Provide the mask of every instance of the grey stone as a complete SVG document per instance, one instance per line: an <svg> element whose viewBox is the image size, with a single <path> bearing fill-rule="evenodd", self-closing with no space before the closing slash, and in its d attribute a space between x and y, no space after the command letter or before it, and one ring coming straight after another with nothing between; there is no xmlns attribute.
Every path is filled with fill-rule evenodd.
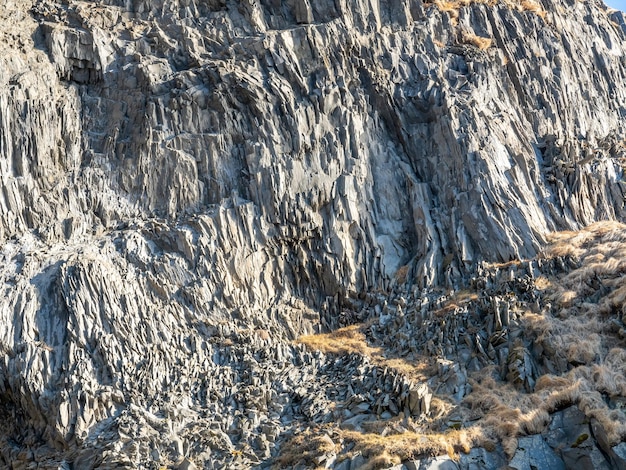
<svg viewBox="0 0 626 470"><path fill-rule="evenodd" d="M459 465L448 456L437 456L439 457L429 458L421 460L419 470L459 470Z"/></svg>
<svg viewBox="0 0 626 470"><path fill-rule="evenodd" d="M178 464L178 470L197 470L198 467L192 462L189 459L185 458L182 462Z"/></svg>
<svg viewBox="0 0 626 470"><path fill-rule="evenodd" d="M341 422L341 426L344 428L354 430L362 430L362 423L372 418L372 415L366 414L361 414L352 417Z"/></svg>
<svg viewBox="0 0 626 470"><path fill-rule="evenodd" d="M562 457L565 464L566 468L570 469L591 470L597 469L602 470L608 470L612 468L598 448L594 445L590 446L573 448L564 448L561 452Z"/></svg>
<svg viewBox="0 0 626 470"><path fill-rule="evenodd" d="M626 441L612 447L613 454L613 465L620 470L626 469Z"/></svg>
<svg viewBox="0 0 626 470"><path fill-rule="evenodd" d="M364 466L365 465L366 465L367 460L365 459L361 453L358 453L350 459L350 470L358 470Z"/></svg>
<svg viewBox="0 0 626 470"><path fill-rule="evenodd" d="M350 470L351 468L351 459L346 459L334 465L334 470Z"/></svg>
<svg viewBox="0 0 626 470"><path fill-rule="evenodd" d="M421 461L417 460L409 460L411 461L407 461L403 462L403 463L407 470L419 470Z"/></svg>
<svg viewBox="0 0 626 470"><path fill-rule="evenodd" d="M581 410L576 406L571 406L552 415L552 419L546 437L546 441L554 450L562 447L583 446L589 446L593 444L592 434L589 425L589 421Z"/></svg>
<svg viewBox="0 0 626 470"><path fill-rule="evenodd" d="M563 461L549 446L541 435L522 437L518 439L518 447L517 451L509 463L510 467L516 470L529 470L533 469L542 470L565 470L566 467Z"/></svg>
<svg viewBox="0 0 626 470"><path fill-rule="evenodd" d="M483 448L477 447L479 448L472 448L468 454L461 453L460 457L459 466L464 469L471 470L483 470L500 468L506 466L507 460L504 455L501 448L499 446L495 451L490 452Z"/></svg>

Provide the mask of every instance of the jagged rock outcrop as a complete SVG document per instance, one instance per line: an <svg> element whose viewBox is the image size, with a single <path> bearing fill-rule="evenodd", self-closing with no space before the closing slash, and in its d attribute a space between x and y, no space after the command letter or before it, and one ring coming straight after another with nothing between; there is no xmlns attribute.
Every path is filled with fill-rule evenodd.
<svg viewBox="0 0 626 470"><path fill-rule="evenodd" d="M483 262L535 257L550 232L623 217L625 18L596 2L559 1L457 5L447 12L417 0L344 1L273 0L6 1L0 8L0 236L2 255L0 398L5 415L0 457L17 469L33 461L45 466L149 467L189 460L216 466L270 463L283 432L325 416L325 399L302 401L318 385L297 389L317 377L343 376L334 398L372 393L358 402L395 415L406 399L416 384L355 359L342 365L289 343L297 336L340 325L350 297L405 284L417 294L425 287L459 285ZM531 389L535 374L523 372L531 354L523 349L509 351L510 377ZM354 372L359 377L357 391L345 380Z"/></svg>

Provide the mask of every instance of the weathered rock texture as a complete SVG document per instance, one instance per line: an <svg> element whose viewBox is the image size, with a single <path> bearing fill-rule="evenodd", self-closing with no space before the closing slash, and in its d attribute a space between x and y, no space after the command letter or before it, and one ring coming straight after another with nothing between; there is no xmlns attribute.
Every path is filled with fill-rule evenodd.
<svg viewBox="0 0 626 470"><path fill-rule="evenodd" d="M280 450L272 444L290 427L324 420L326 398L312 404L301 399L338 381L336 396L372 392L363 401L393 415L405 401L384 400L385 393L409 393L416 384L347 360L365 378L355 390L337 362L288 343L299 335L339 325L346 296L406 284L421 288L457 284L481 262L534 257L549 232L624 217L622 170L626 85L624 17L595 1L468 5L448 13L414 0L322 1L227 0L5 1L0 6L0 239L2 247L0 317L0 398L2 405L0 459L17 469L37 461L41 467L146 467L177 462L219 467L267 462Z"/></svg>

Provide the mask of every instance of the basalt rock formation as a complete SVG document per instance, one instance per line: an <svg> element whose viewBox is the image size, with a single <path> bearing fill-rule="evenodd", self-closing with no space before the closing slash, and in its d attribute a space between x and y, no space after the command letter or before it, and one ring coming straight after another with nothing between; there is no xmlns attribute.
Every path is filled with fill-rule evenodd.
<svg viewBox="0 0 626 470"><path fill-rule="evenodd" d="M316 434L308 428L339 422L356 434L371 420L411 419L412 432L466 428L468 403L485 412L490 406L473 395L468 373L500 368L493 380L532 396L545 373L561 377L561 387L574 387L573 368L603 363L623 348L620 298L600 313L614 316L607 331L594 324L593 354L575 353L537 328L520 334L524 311L556 316L575 301L600 304L608 291L598 273L592 278L592 292L534 294L543 271L535 264L553 231L577 230L600 220L624 220L624 147L626 108L626 21L599 1L423 2L419 0L103 0L5 0L0 6L0 350L0 463L10 468L237 468L255 466L384 465L366 452L348 456L330 434ZM622 417L595 412L572 391L567 402L577 410L536 407L547 423L495 432L496 452L468 463L530 465L515 444L519 435L545 432L541 442L530 439L525 448L556 449L571 436L559 436L557 422L569 421L582 429L569 454L553 454L560 461L624 464ZM352 350L297 338L363 322L363 330L342 330ZM547 256L545 278L578 269L581 253ZM601 391L580 385L576 394L604 393L614 410L626 391L607 384ZM317 449L302 450L299 460L285 454L310 432ZM446 304L463 287L477 296L455 309ZM446 446L430 443L422 453L446 452ZM468 450L459 438L447 451ZM433 367L418 372L418 356ZM359 437L340 437L358 448ZM535 399L527 398L525 420Z"/></svg>

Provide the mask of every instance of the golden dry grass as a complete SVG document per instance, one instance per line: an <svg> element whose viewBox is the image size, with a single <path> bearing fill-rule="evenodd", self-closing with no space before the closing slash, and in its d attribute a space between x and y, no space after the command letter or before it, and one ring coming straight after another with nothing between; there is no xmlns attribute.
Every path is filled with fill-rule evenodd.
<svg viewBox="0 0 626 470"><path fill-rule="evenodd" d="M479 296L476 292L469 290L461 290L454 292L450 298L444 302L443 306L440 309L433 311L432 315L439 317L444 316L453 311L471 302L478 300Z"/></svg>
<svg viewBox="0 0 626 470"><path fill-rule="evenodd" d="M571 307L578 296L577 292L572 290L562 290L554 297L560 307Z"/></svg>
<svg viewBox="0 0 626 470"><path fill-rule="evenodd" d="M368 345L364 334L362 330L362 325L352 325L336 330L330 333L301 336L296 342L306 346L311 349L321 351L327 354L343 355L357 353L369 357L376 356L382 353L380 348L373 348Z"/></svg>
<svg viewBox="0 0 626 470"><path fill-rule="evenodd" d="M519 260L509 260L511 261L503 262L493 262L485 263L486 267L489 268L493 269L495 268L500 269L507 268L513 266L519 266L523 263Z"/></svg>
<svg viewBox="0 0 626 470"><path fill-rule="evenodd" d="M471 44L481 50L485 50L492 46L492 39L490 38L482 37L470 32L464 32L462 35L462 41L467 44Z"/></svg>
<svg viewBox="0 0 626 470"><path fill-rule="evenodd" d="M543 256L549 259L556 257L569 257L574 259L579 263L580 267L561 277L558 282L551 286L552 298L560 307L567 308L579 303L599 290L602 286L611 288L594 314L622 304L626 298L626 289L620 279L626 272L626 225L611 221L596 223L578 232L561 232L553 234L549 237L550 244L544 252Z"/></svg>
<svg viewBox="0 0 626 470"><path fill-rule="evenodd" d="M294 436L281 447L281 453L276 460L276 464L281 468L285 468L294 466L299 463L309 464L315 462L318 456L328 453L337 452L341 447L333 441L327 433L320 429L312 430L308 429Z"/></svg>
<svg viewBox="0 0 626 470"><path fill-rule="evenodd" d="M480 376L471 380L472 391L459 407L442 396L432 398L430 419L405 432L395 432L391 420L364 424L364 432L334 428L333 441L353 446L351 453L358 452L370 457L370 468L382 468L422 455L448 454L454 457L476 445L489 445L489 439L499 440L508 456L512 456L517 448L517 439L521 436L541 433L549 423L551 413L569 406L576 406L590 418L595 418L603 426L612 445L626 439L626 415L620 410L609 409L606 397L626 397L626 351L624 339L616 329L626 312L626 226L612 221L594 224L578 232L563 232L552 234L543 258L570 257L577 261L569 271L537 277L534 282L537 294L540 298L540 309L532 311L527 304L516 305L525 337L544 349L544 356L553 361L563 371L561 375L543 375L538 378L531 394L495 379L499 374L494 367L480 370ZM382 348L368 342L365 333L368 325L355 325L326 334L301 337L299 342L311 348L334 354L360 354L368 357L376 365L393 369L409 377L423 379L435 374L426 357L415 363L401 358L386 357ZM479 299L474 291L458 291L438 310L431 312L432 317L453 315L456 308ZM459 428L442 433L430 432L444 422L452 410L460 417ZM503 270L509 266L491 266ZM470 427L462 427L469 422L475 423Z"/></svg>
<svg viewBox="0 0 626 470"><path fill-rule="evenodd" d="M522 11L531 12L536 14L545 20L546 18L546 11L542 7L540 3L534 0L521 0L520 6Z"/></svg>
<svg viewBox="0 0 626 470"><path fill-rule="evenodd" d="M608 242L611 241L623 242L626 238L626 225L620 223L615 221L603 221L594 223L579 231L565 231L552 233L548 237L549 245L545 252L547 257L562 256L574 256L578 257L585 253L590 243L602 239Z"/></svg>
<svg viewBox="0 0 626 470"><path fill-rule="evenodd" d="M452 0L434 0L432 4L436 6L440 11L446 12L450 12L455 13L458 17L458 10L462 7L467 5L468 3L462 1Z"/></svg>
<svg viewBox="0 0 626 470"><path fill-rule="evenodd" d="M548 389L563 388L569 386L571 381L565 377L557 376L550 374L545 374L537 379L535 386L535 391L538 392L542 390Z"/></svg>
<svg viewBox="0 0 626 470"><path fill-rule="evenodd" d="M540 277L536 278L534 284L535 284L535 288L539 290L539 291L543 291L546 290L551 287L552 283L546 276L538 276Z"/></svg>
<svg viewBox="0 0 626 470"><path fill-rule="evenodd" d="M407 280L409 269L408 265L404 265L399 268L396 272L394 276L398 284L404 284Z"/></svg>
<svg viewBox="0 0 626 470"><path fill-rule="evenodd" d="M446 454L457 460L460 452L467 453L476 445L483 442L484 437L480 429L476 428L453 430L442 433L418 433L409 431L401 434L390 434L383 436L376 433L361 433L354 431L342 431L343 439L355 444L354 451L359 452L366 456L387 456L392 460L391 465L395 465L404 461L427 455L433 456ZM372 468L382 468L373 462Z"/></svg>
<svg viewBox="0 0 626 470"><path fill-rule="evenodd" d="M570 377L543 376L539 378L534 393L528 394L519 391L509 384L504 384L496 381L489 376L472 382L473 392L465 398L465 403L478 413L482 418L476 425L481 427L484 436L490 436L500 441L507 456L512 457L517 448L517 440L520 436L537 434L543 432L550 422L550 413L562 408L579 403L581 399L581 383Z"/></svg>
<svg viewBox="0 0 626 470"><path fill-rule="evenodd" d="M435 370L432 358L421 357L414 359L395 357L386 357L382 348L377 346L370 346L363 331L368 325L360 324L341 328L329 333L322 334L301 336L296 342L305 345L308 349L321 351L327 354L343 355L358 354L368 358L372 363L382 368L389 368L413 380L422 381L431 377Z"/></svg>
<svg viewBox="0 0 626 470"><path fill-rule="evenodd" d="M568 406L577 405L588 417L597 419L603 426L612 445L626 439L626 414L608 407L606 397L626 396L626 350L622 332L617 333L610 318L621 320L626 314L626 225L610 221L595 223L578 232L563 232L552 234L544 256L549 259L558 256L572 257L579 263L568 272L546 277L538 277L535 281L536 291L541 297L542 312L532 313L522 305L521 325L527 338L534 338L533 342L544 347L546 356L555 361L562 360L567 366L567 371L560 375L544 375L538 378L533 393L527 393L492 378L483 378L472 383L472 392L465 398L465 404L479 419L476 423L486 435L500 440L507 455L512 456L516 449L518 436L542 432L548 423L550 413ZM482 369L481 376L489 375L489 369Z"/></svg>
<svg viewBox="0 0 626 470"><path fill-rule="evenodd" d="M494 6L498 2L495 0L435 0L431 3L434 5L441 11L458 11L460 8L469 6L473 4L485 4L490 6Z"/></svg>
<svg viewBox="0 0 626 470"><path fill-rule="evenodd" d="M466 399L467 405L484 417L480 422L486 432L492 431L502 442L505 450L509 455L515 450L517 436L541 431L548 414L567 406L576 405L589 417L594 417L603 425L611 443L617 443L626 437L626 415L608 408L605 397L625 396L626 392L626 352L623 339L611 329L610 316L618 314L618 319L626 307L626 225L611 221L595 223L578 232L569 231L552 234L544 255L547 259L559 256L571 257L577 260L578 267L550 278L537 278L535 284L545 303L551 301L557 306L538 313L526 312L522 317L522 327L535 343L545 347L547 356L555 361L559 357L570 367L563 375L545 375L538 378L533 394L523 393L510 386L491 379L484 379L473 384L473 391Z"/></svg>
<svg viewBox="0 0 626 470"><path fill-rule="evenodd" d="M433 5L441 11L448 13L455 24L459 14L459 9L475 4L484 4L490 6L498 5L498 1L494 0L433 0L426 2L427 6L429 4ZM546 20L546 12L541 6L539 2L535 0L505 0L501 2L509 8L514 10L533 13Z"/></svg>
<svg viewBox="0 0 626 470"><path fill-rule="evenodd" d="M379 432L360 432L333 427L324 429L308 430L292 438L281 447L281 456L276 460L280 468L292 467L298 464L315 464L317 456L329 452L337 452L339 446L331 444L341 442L344 447L351 447L350 451L340 457L344 459L360 453L368 460L362 470L373 470L397 465L404 461L426 456L448 455L457 461L460 453L467 453L474 447L478 445L489 447L494 445L492 441L484 436L481 429L477 427L458 430L451 430L441 433L423 433L411 431L383 433ZM314 446L320 446L316 452Z"/></svg>

